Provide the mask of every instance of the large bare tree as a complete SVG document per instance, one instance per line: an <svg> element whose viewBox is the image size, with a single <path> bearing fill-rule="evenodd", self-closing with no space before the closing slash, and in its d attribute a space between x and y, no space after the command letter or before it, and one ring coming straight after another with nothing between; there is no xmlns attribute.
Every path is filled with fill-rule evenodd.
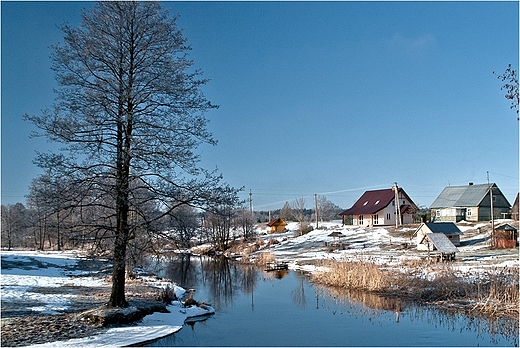
<svg viewBox="0 0 520 348"><path fill-rule="evenodd" d="M137 232L175 210L178 205L187 204L198 207L219 206L236 202L237 190L222 183L222 178L214 171L207 171L200 167L198 154L194 150L202 144L217 144L207 129L206 111L215 108L203 95L201 88L207 81L201 78L201 72L195 69L187 54L191 50L176 23L177 16L172 16L156 2L125 2L107 1L100 2L90 10L82 12L82 22L77 28L63 24L64 42L53 47L53 68L59 86L55 104L37 116L25 115L42 131L35 136L43 135L56 142L64 144L60 151L67 154L60 163L61 174L74 180L77 191L76 197L71 197L76 203L104 213L104 217L95 220L104 222L102 227L113 234L113 269L112 290L108 306L119 307L127 305L124 289L127 246ZM55 156L40 153L37 161L47 168ZM161 214L146 215L150 205L154 204Z"/></svg>

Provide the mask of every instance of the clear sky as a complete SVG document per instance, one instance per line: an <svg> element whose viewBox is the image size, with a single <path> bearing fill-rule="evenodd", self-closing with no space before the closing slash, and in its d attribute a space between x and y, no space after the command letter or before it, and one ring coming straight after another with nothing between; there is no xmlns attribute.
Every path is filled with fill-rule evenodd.
<svg viewBox="0 0 520 348"><path fill-rule="evenodd" d="M342 208L349 208L366 189L390 188L394 181L407 192L417 205L429 206L445 186L486 183L488 171L490 181L496 183L512 204L518 191L519 125L500 88L502 84L491 72L504 72L510 62L517 70L519 59L519 2L164 2L163 6L180 15L178 22L192 47L191 58L211 81L203 88L208 99L221 107L209 112L209 129L219 142L217 147L200 147L203 166L209 169L217 167L232 186L246 188L241 195L245 200L251 189L255 210L281 209L284 202L304 196L311 208L314 194L324 195ZM11 2L1 1L1 127L1 164L2 204L24 202L31 181L42 171L32 163L36 150L54 148L43 139L28 139L33 126L22 120L23 113L36 114L53 103L55 82L50 66L50 45L61 41L63 36L57 26L66 21L73 25L79 24L81 9L94 5L86 2Z"/></svg>

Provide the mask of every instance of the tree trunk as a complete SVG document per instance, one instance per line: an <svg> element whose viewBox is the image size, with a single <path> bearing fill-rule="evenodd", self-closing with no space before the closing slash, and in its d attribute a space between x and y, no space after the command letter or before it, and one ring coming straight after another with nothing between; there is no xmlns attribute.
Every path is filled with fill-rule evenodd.
<svg viewBox="0 0 520 348"><path fill-rule="evenodd" d="M121 231L117 236L114 247L112 288L111 295L108 305L110 307L126 307L128 304L126 300L125 295L126 253L128 234L124 235Z"/></svg>

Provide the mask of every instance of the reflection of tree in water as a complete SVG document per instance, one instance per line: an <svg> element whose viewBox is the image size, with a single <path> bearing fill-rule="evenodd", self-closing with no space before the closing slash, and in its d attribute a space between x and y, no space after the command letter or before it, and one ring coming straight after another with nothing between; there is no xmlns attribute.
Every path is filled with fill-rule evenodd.
<svg viewBox="0 0 520 348"><path fill-rule="evenodd" d="M487 333L490 337L490 344L495 345L501 343L501 338L509 342L507 343L518 347L519 339L519 329L518 320L513 318L495 318L468 316L468 314L455 310L443 310L435 307L427 306L421 306L417 304L392 297L385 297L370 293L340 288L325 287L317 286L315 291L323 293L323 299L331 299L334 303L339 304L344 306L346 312L354 314L377 316L379 310L392 311L396 314L396 322L398 322L403 313L412 321L416 320L426 322L435 327L443 327L454 330L477 332L477 337L481 337Z"/></svg>
<svg viewBox="0 0 520 348"><path fill-rule="evenodd" d="M223 257L216 257L214 258L204 258L201 265L203 281L213 297L213 304L218 307L230 303L233 299L236 290L241 290L246 293L253 293L258 277L258 273L257 269L250 265L243 265Z"/></svg>
<svg viewBox="0 0 520 348"><path fill-rule="evenodd" d="M219 306L228 303L232 300L236 290L240 290L246 293L253 293L254 289L259 278L259 272L257 268L249 264L242 264L230 260L224 257L217 257L197 256L188 253L184 254L178 254L162 261L160 266L153 267L151 259L149 268L156 269L160 269L160 276L170 279L184 288L194 288L205 287L212 298L212 305ZM197 299L204 301L210 300L208 299Z"/></svg>
<svg viewBox="0 0 520 348"><path fill-rule="evenodd" d="M181 253L166 259L162 264L162 269L161 276L162 276L171 280L183 287L188 288L197 288L200 283L200 271L198 266L200 262L199 256L195 256L188 253Z"/></svg>
<svg viewBox="0 0 520 348"><path fill-rule="evenodd" d="M298 306L302 308L305 308L307 303L305 295L305 282L304 277L300 276L298 285L291 293L292 299L294 303Z"/></svg>

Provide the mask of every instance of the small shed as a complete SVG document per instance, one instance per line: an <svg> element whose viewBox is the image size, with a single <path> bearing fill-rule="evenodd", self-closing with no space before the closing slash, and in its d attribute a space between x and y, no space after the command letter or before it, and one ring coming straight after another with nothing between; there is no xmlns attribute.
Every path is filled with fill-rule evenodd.
<svg viewBox="0 0 520 348"><path fill-rule="evenodd" d="M451 245L456 251L456 246L460 246L460 236L464 233L452 222L432 222L428 223L423 223L415 232L417 244L417 250L432 251L436 249L443 252L440 248L440 246L447 246ZM449 245L446 241L450 241ZM449 248L447 247L442 249Z"/></svg>
<svg viewBox="0 0 520 348"><path fill-rule="evenodd" d="M517 244L518 234L518 229L511 225L507 223L495 228L494 239L496 248L516 248Z"/></svg>
<svg viewBox="0 0 520 348"><path fill-rule="evenodd" d="M280 233L286 231L286 228L287 224L284 220L279 217L277 217L273 219L266 225L270 228L269 233Z"/></svg>

